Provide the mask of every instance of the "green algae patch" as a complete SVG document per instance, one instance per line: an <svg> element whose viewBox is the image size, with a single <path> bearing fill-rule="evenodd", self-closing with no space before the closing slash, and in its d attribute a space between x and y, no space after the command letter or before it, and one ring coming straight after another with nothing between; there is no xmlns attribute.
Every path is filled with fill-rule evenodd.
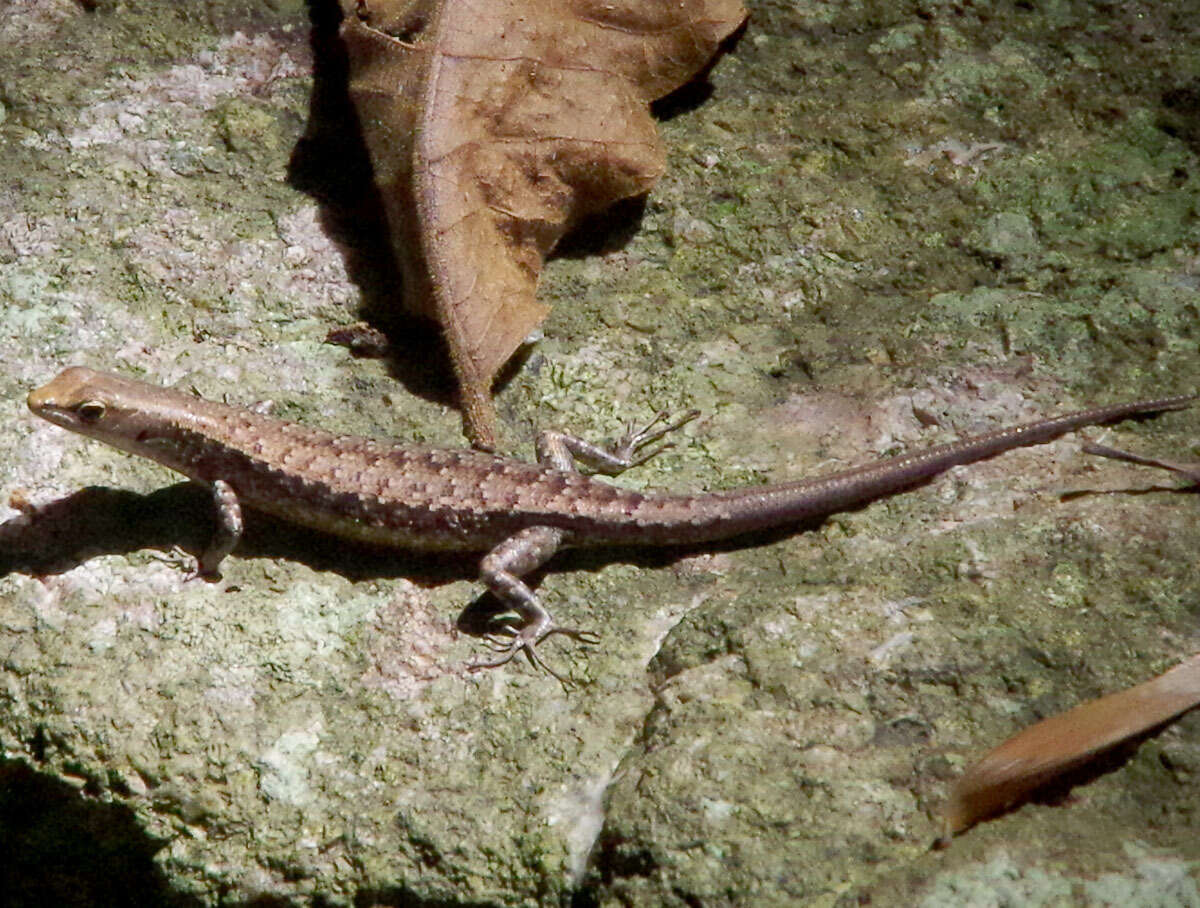
<svg viewBox="0 0 1200 908"><path fill-rule="evenodd" d="M1089 143L1084 136L1064 137L1069 143L1066 155L1039 151L1007 166L1000 175L984 177L977 188L983 202L1017 206L1030 217L1042 242L1050 249L1062 249L1071 254L1091 253L1122 262L1141 259L1200 239L1197 216L1200 211L1200 178L1190 166L1192 155L1184 144L1163 130L1153 111L1133 110L1126 125L1111 140Z"/></svg>

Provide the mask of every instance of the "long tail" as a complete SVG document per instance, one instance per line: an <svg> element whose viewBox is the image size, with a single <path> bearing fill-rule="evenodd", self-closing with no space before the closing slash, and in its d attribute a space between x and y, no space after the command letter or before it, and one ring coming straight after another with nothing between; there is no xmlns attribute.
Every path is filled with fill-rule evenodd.
<svg viewBox="0 0 1200 908"><path fill-rule="evenodd" d="M981 461L1012 449L1044 443L1085 426L1097 425L1187 408L1196 403L1200 395L1186 395L1100 407L996 431L817 478L767 486L712 493L704 502L712 507L711 520L695 520L689 541L703 541L818 518L905 490L952 467Z"/></svg>

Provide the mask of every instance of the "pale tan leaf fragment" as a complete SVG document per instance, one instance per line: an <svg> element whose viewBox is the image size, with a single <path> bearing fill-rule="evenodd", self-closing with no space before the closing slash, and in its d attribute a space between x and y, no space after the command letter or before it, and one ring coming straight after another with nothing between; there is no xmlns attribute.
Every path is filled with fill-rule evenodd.
<svg viewBox="0 0 1200 908"><path fill-rule="evenodd" d="M1091 701L1033 725L1005 741L970 767L954 786L942 813L948 834L960 833L980 820L1019 805L1037 790L1061 775L1080 766L1113 747L1174 718L1200 704L1200 653L1149 681Z"/></svg>
<svg viewBox="0 0 1200 908"><path fill-rule="evenodd" d="M490 389L496 373L549 311L536 298L536 284L546 255L574 222L617 201L647 192L662 173L666 158L648 104L687 82L747 15L739 0L344 0L343 35L351 65L350 90L373 162L405 279L405 303L410 310L436 318L444 331L460 384L468 436L485 446L495 441Z"/></svg>

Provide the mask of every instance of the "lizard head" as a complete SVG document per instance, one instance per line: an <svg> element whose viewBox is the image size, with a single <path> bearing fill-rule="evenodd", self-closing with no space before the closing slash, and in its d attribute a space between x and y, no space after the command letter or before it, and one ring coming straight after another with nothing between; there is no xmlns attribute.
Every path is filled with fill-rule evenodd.
<svg viewBox="0 0 1200 908"><path fill-rule="evenodd" d="M119 376L82 367L72 367L65 370L48 383L30 392L26 402L33 413L57 425L86 436L92 437L124 450L144 454L147 443L153 444L155 413L172 404L178 393Z"/></svg>
<svg viewBox="0 0 1200 908"><path fill-rule="evenodd" d="M85 434L91 434L90 430L99 427L112 416L114 397L107 386L114 377L82 367L73 367L65 370L50 382L30 392L27 398L27 404L32 412L60 426Z"/></svg>

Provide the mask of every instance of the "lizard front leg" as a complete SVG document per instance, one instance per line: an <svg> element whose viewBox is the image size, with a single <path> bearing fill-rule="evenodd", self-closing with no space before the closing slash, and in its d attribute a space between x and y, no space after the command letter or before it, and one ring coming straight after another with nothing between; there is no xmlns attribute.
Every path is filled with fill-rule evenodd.
<svg viewBox="0 0 1200 908"><path fill-rule="evenodd" d="M217 524L217 528L208 546L200 556L195 571L189 577L198 577L215 580L220 578L219 567L221 562L236 546L240 540L243 530L243 519L241 507L235 490L226 481L217 479L210 484Z"/></svg>

